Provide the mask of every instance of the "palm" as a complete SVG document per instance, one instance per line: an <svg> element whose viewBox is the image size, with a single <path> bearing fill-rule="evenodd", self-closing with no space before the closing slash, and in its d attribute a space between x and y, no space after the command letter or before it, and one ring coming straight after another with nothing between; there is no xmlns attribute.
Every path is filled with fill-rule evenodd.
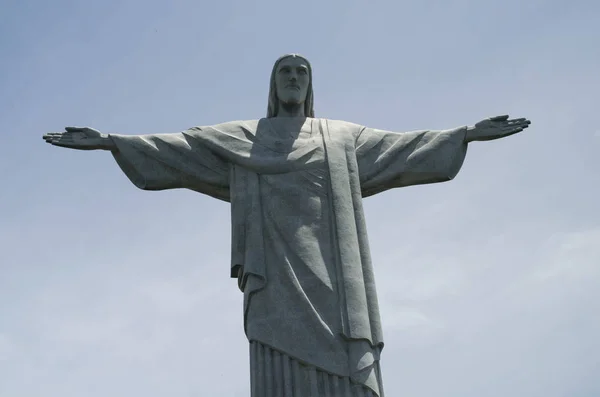
<svg viewBox="0 0 600 397"><path fill-rule="evenodd" d="M530 125L530 121L524 118L509 119L507 115L490 118L480 121L468 130L468 141L483 141L497 139L512 135L522 131Z"/></svg>
<svg viewBox="0 0 600 397"><path fill-rule="evenodd" d="M57 146L83 150L90 150L99 148L100 143L103 135L98 131L92 128L86 127L66 127L65 132L55 133L49 133L44 135L43 138L47 143Z"/></svg>

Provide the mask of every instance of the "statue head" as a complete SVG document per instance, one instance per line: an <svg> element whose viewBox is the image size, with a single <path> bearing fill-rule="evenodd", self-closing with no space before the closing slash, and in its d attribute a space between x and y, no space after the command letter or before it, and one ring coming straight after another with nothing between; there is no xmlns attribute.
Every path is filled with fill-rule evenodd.
<svg viewBox="0 0 600 397"><path fill-rule="evenodd" d="M281 106L303 106L305 117L314 117L312 79L312 69L309 61L305 58L297 54L288 54L279 58L275 63L271 74L267 118L276 117Z"/></svg>

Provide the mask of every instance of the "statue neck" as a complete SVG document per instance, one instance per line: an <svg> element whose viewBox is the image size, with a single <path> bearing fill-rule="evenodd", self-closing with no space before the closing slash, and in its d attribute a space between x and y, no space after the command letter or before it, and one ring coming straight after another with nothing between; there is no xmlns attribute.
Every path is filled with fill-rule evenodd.
<svg viewBox="0 0 600 397"><path fill-rule="evenodd" d="M305 117L304 108L304 103L297 104L293 104L293 105L281 102L279 102L279 106L277 114L277 117Z"/></svg>

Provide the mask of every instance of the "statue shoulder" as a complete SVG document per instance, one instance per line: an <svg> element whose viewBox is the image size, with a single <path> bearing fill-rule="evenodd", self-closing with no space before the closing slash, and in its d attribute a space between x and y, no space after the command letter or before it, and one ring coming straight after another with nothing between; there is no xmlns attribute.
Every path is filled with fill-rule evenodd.
<svg viewBox="0 0 600 397"><path fill-rule="evenodd" d="M208 131L220 132L229 133L236 133L245 131L249 131L253 134L255 133L258 127L260 120L238 120L226 122L210 125L206 125L194 127L188 131L201 134Z"/></svg>
<svg viewBox="0 0 600 397"><path fill-rule="evenodd" d="M330 130L334 130L342 132L356 136L361 132L364 126L354 123L346 121L341 120L327 119L319 119L326 122L327 126Z"/></svg>

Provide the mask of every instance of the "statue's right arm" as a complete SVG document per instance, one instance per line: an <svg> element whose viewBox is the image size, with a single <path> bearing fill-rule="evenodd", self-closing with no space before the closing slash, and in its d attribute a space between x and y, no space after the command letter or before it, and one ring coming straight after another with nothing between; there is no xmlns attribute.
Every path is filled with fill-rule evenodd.
<svg viewBox="0 0 600 397"><path fill-rule="evenodd" d="M64 132L56 133L50 133L43 135L43 139L48 143L57 146L81 150L103 150L116 151L117 147L114 142L108 134L103 134L93 128L85 127L66 127Z"/></svg>
<svg viewBox="0 0 600 397"><path fill-rule="evenodd" d="M143 190L159 190L179 188L187 188L229 202L230 164L214 153L212 149L199 140L194 138L193 133L130 135L108 135L91 128L67 127L64 132L43 135L44 140L52 145L81 150L109 150L121 169L134 185Z"/></svg>

